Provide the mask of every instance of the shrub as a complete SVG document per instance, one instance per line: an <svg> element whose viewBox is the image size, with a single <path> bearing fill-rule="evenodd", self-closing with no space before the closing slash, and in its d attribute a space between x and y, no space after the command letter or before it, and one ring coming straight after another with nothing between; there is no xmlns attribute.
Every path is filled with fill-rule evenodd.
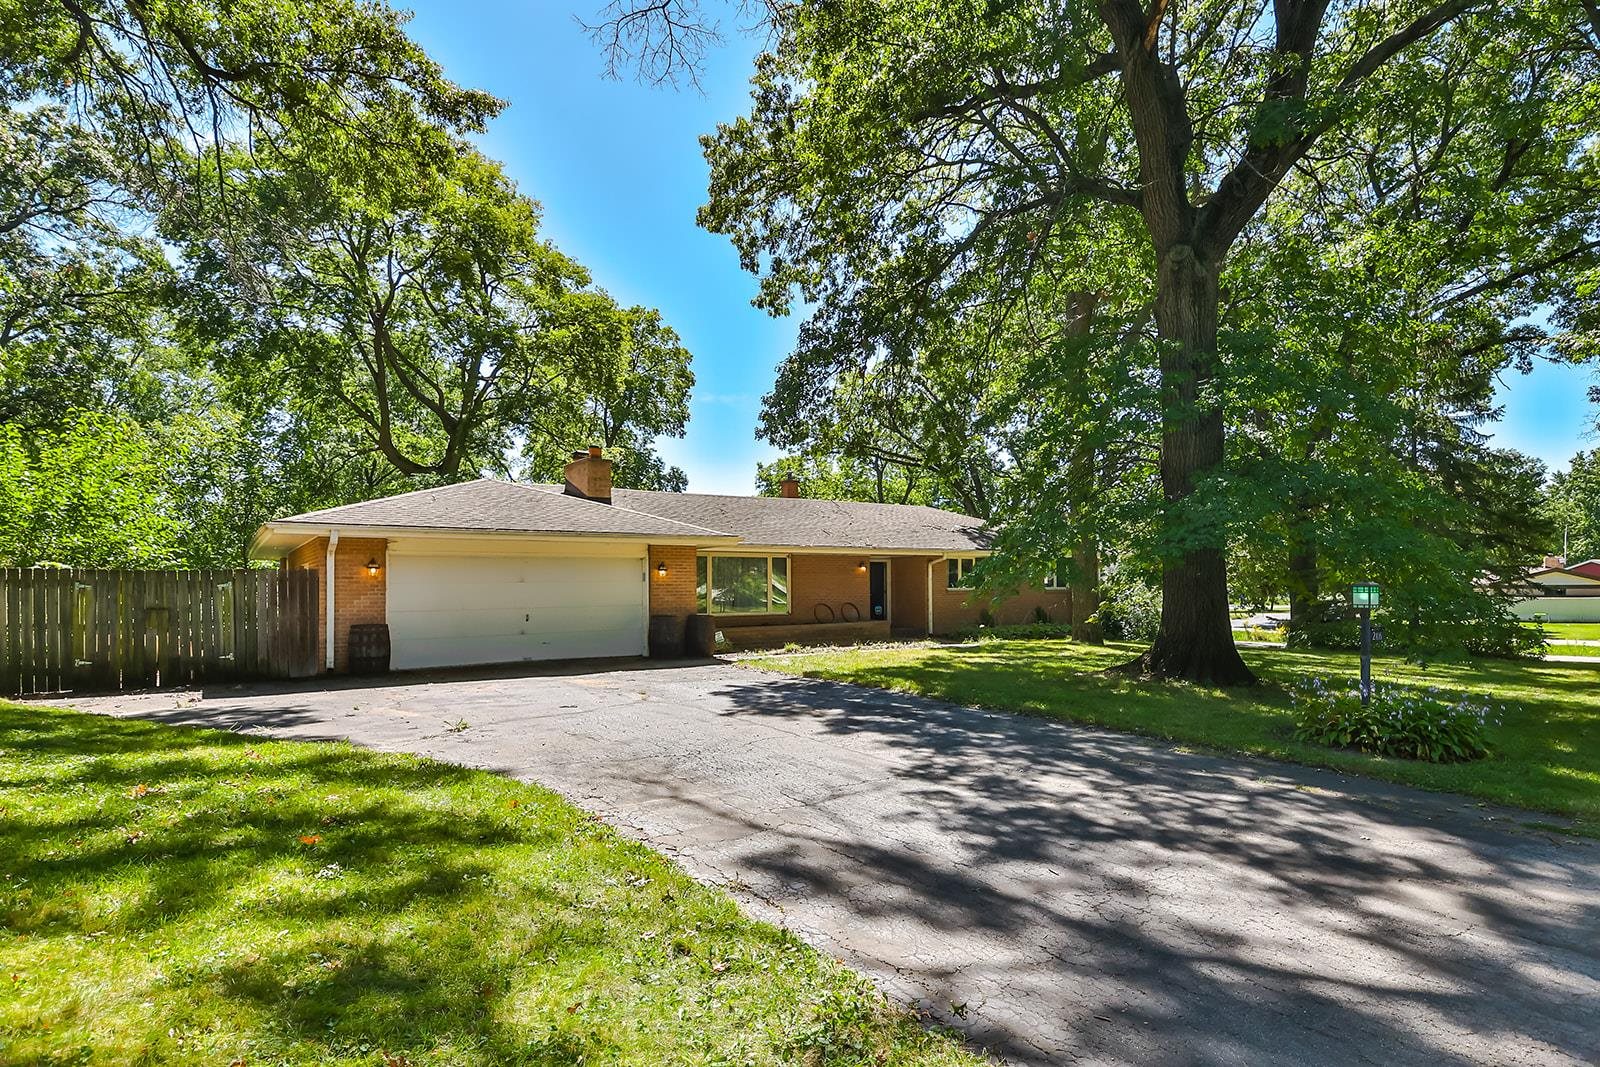
<svg viewBox="0 0 1600 1067"><path fill-rule="evenodd" d="M1159 627L1161 608L1161 595L1159 590L1138 581L1107 581L1100 612L1104 635L1109 638L1133 641L1153 641Z"/></svg>
<svg viewBox="0 0 1600 1067"><path fill-rule="evenodd" d="M1485 735L1488 727L1500 723L1504 708L1471 700L1463 694L1374 683L1370 704L1363 706L1357 683L1340 688L1315 677L1301 681L1292 693L1296 706L1296 739L1317 744L1355 749L1373 754L1440 763L1472 760L1487 756L1490 751Z"/></svg>
<svg viewBox="0 0 1600 1067"><path fill-rule="evenodd" d="M954 635L960 640L1001 640L1006 639L1021 640L1071 638L1071 625L1063 623L1035 622L1000 626L977 626L964 628Z"/></svg>

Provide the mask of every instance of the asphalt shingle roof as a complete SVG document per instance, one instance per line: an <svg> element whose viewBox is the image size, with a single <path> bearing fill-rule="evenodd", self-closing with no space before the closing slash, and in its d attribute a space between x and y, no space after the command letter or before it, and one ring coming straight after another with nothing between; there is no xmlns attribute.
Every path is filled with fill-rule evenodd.
<svg viewBox="0 0 1600 1067"><path fill-rule="evenodd" d="M815 499L676 493L615 489L612 499L619 505L683 522L736 534L749 544L801 548L833 548L875 550L925 550L941 552L987 550L992 542L981 519L931 507Z"/></svg>
<svg viewBox="0 0 1600 1067"><path fill-rule="evenodd" d="M484 479L289 516L280 523L551 534L704 537L736 536L752 546L948 552L988 550L992 542L982 520L932 507L811 499L678 493L617 489L610 505L566 494L560 486L524 484Z"/></svg>
<svg viewBox="0 0 1600 1067"><path fill-rule="evenodd" d="M548 534L707 537L727 536L719 531L633 510L625 504L609 505L529 485L489 479L481 479L295 515L276 521L290 523Z"/></svg>

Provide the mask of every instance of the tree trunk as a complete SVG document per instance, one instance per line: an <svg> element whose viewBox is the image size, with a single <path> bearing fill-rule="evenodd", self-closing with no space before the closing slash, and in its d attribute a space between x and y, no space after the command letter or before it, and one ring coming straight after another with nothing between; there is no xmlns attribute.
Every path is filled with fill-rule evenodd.
<svg viewBox="0 0 1600 1067"><path fill-rule="evenodd" d="M1103 645L1103 631L1098 616L1100 606L1098 552L1098 544L1091 538L1086 538L1074 549L1070 591L1071 625L1072 639L1077 642Z"/></svg>
<svg viewBox="0 0 1600 1067"><path fill-rule="evenodd" d="M1164 530L1161 621L1153 647L1131 666L1156 676L1220 685L1246 685L1257 680L1238 654L1230 624L1226 567L1219 534L1210 520L1198 524L1187 508L1199 478L1221 466L1224 456L1224 423L1214 399L1202 395L1215 376L1219 302L1217 265L1201 261L1188 244L1176 244L1161 255L1156 298L1156 321L1162 344L1160 371L1164 411L1160 466L1164 502L1162 519Z"/></svg>
<svg viewBox="0 0 1600 1067"><path fill-rule="evenodd" d="M1297 500L1292 504L1287 581L1289 594L1290 614L1287 630L1287 643L1292 647L1309 647L1315 643L1314 630L1321 620L1320 583L1318 572L1318 545L1305 512L1304 501Z"/></svg>

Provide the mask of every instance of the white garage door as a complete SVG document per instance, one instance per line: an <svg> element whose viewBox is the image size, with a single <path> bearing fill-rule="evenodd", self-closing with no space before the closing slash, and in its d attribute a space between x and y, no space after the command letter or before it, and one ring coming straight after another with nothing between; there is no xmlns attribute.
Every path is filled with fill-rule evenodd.
<svg viewBox="0 0 1600 1067"><path fill-rule="evenodd" d="M387 610L394 669L406 669L551 659L642 655L646 652L645 559L637 557L459 556L413 554L392 551L388 557Z"/></svg>

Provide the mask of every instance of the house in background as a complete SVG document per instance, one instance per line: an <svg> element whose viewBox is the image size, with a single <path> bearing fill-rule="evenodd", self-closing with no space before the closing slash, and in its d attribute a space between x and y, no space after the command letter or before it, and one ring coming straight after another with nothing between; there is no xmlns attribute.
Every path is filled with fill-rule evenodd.
<svg viewBox="0 0 1600 1067"><path fill-rule="evenodd" d="M1565 567L1566 572L1600 580L1600 559L1593 559Z"/></svg>
<svg viewBox="0 0 1600 1067"><path fill-rule="evenodd" d="M1546 557L1541 566L1529 570L1525 576L1526 596L1512 605L1513 612L1520 618L1532 619L1537 616L1548 622L1600 622L1600 560L1590 560L1568 567L1563 557Z"/></svg>
<svg viewBox="0 0 1600 1067"><path fill-rule="evenodd" d="M1070 593L1052 576L997 603L975 596L968 587L976 561L990 554L990 536L977 518L929 507L806 499L791 479L780 497L747 497L612 489L610 461L595 447L573 455L562 486L539 486L484 479L292 516L264 524L251 542L251 556L321 571L318 639L329 671L348 667L350 627L366 623L387 623L395 669L646 654L650 617L708 613L733 647L869 640L950 633L979 622L986 612L1001 623L1070 618Z"/></svg>

